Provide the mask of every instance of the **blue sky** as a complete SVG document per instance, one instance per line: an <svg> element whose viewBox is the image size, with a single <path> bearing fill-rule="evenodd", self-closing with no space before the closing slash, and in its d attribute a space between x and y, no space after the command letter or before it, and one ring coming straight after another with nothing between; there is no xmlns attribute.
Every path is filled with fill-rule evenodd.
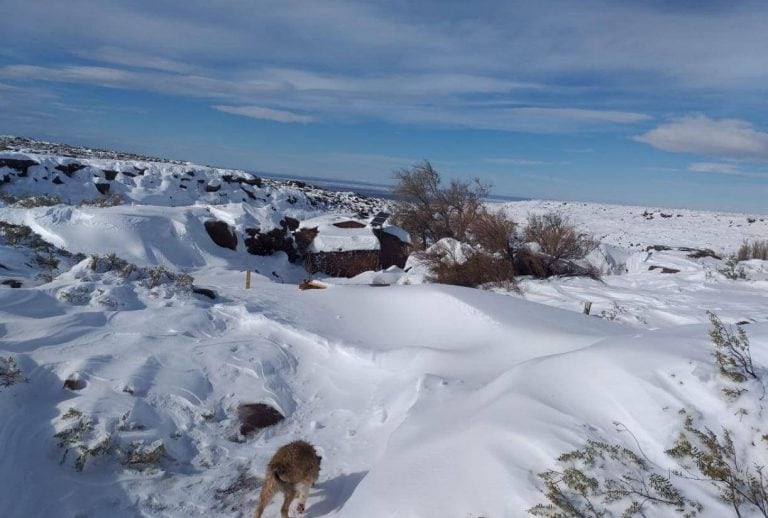
<svg viewBox="0 0 768 518"><path fill-rule="evenodd" d="M3 0L4 30L0 58L0 133L155 154L210 164L293 175L329 177L386 183L394 170L428 158L445 177L478 177L494 185L494 193L544 198L768 212L768 2L547 0L534 1L266 1L254 0L122 1L70 0L66 2Z"/></svg>

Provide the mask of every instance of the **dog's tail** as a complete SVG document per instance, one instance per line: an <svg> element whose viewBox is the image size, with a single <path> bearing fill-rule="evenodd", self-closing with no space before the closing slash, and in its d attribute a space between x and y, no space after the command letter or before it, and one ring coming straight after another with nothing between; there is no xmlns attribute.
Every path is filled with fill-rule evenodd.
<svg viewBox="0 0 768 518"><path fill-rule="evenodd" d="M272 475L279 481L287 483L290 480L287 480L288 468L285 464L281 463L277 463L273 466L273 470Z"/></svg>

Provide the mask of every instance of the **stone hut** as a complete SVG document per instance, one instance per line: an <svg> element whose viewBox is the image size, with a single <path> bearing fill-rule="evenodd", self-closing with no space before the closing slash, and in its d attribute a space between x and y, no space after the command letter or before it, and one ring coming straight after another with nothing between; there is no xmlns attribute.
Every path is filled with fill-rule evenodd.
<svg viewBox="0 0 768 518"><path fill-rule="evenodd" d="M310 274L321 273L335 277L353 277L365 271L384 269L393 266L403 267L411 249L409 234L402 229L386 223L373 227L369 221L337 216L322 216L302 222L299 228L294 234L299 251L305 258L305 267Z"/></svg>

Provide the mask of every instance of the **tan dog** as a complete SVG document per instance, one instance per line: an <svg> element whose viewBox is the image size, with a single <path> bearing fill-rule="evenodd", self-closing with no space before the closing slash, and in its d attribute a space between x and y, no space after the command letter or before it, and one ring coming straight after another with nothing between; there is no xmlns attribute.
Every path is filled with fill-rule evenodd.
<svg viewBox="0 0 768 518"><path fill-rule="evenodd" d="M302 440L298 440L280 447L269 462L254 518L261 518L265 508L271 501L278 490L284 492L284 500L281 510L281 518L288 518L289 508L294 498L298 497L297 513L304 513L309 490L314 485L319 475L321 458L312 445Z"/></svg>

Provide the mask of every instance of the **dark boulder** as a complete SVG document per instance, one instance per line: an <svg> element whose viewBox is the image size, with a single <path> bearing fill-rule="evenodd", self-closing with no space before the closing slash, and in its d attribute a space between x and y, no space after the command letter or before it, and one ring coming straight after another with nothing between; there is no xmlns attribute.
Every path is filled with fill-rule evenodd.
<svg viewBox="0 0 768 518"><path fill-rule="evenodd" d="M22 159L2 158L0 161L0 167L7 167L16 170L20 172L20 176L27 176L28 168L40 164L33 160L26 159Z"/></svg>
<svg viewBox="0 0 768 518"><path fill-rule="evenodd" d="M236 250L238 241L235 232L227 223L216 220L209 220L204 223L205 229L213 241L219 246L233 250Z"/></svg>
<svg viewBox="0 0 768 518"><path fill-rule="evenodd" d="M110 184L106 183L95 183L95 186L99 193L103 195L107 195L109 192L110 188Z"/></svg>
<svg viewBox="0 0 768 518"><path fill-rule="evenodd" d="M269 405L262 403L245 403L238 406L238 419L240 422L240 433L243 435L248 435L252 433L279 423L285 419L280 412Z"/></svg>
<svg viewBox="0 0 768 518"><path fill-rule="evenodd" d="M55 169L63 173L67 176L70 177L76 172L85 168L86 166L82 164L75 162L64 164L60 164L55 167Z"/></svg>
<svg viewBox="0 0 768 518"><path fill-rule="evenodd" d="M298 254L294 245L294 240L286 228L276 228L262 234L258 228L249 228L245 230L248 237L244 241L248 252L254 255L267 256L279 251L283 251L287 254L290 261L293 262L298 258Z"/></svg>

